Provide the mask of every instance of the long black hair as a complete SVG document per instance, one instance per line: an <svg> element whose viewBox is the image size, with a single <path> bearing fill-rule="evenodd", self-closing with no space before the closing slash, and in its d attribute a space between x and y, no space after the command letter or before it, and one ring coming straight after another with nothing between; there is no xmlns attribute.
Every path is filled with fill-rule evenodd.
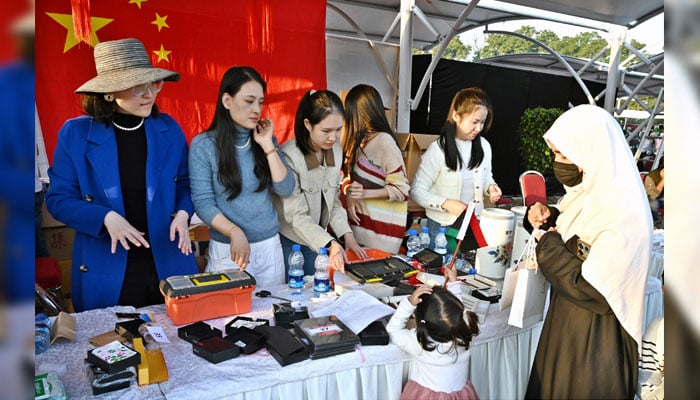
<svg viewBox="0 0 700 400"><path fill-rule="evenodd" d="M345 123L343 145L345 159L343 169L345 176L350 176L353 167L360 147L367 134L382 132L388 133L399 146L396 138L388 121L385 114L384 107L380 94L374 87L364 84L358 84L351 89L347 94L345 100Z"/></svg>
<svg viewBox="0 0 700 400"><path fill-rule="evenodd" d="M207 131L216 131L216 150L218 161L218 179L226 189L229 202L241 194L242 186L242 180L234 146L235 140L236 125L233 120L228 109L224 107L222 99L225 92L234 97L245 83L255 81L261 85L264 93L266 89L266 83L258 72L250 66L236 66L228 69L222 78L217 99L217 104L214 117ZM271 175L268 162L263 150L252 138L253 130L249 131L255 163L254 172L260 183L255 192L263 191L271 185Z"/></svg>
<svg viewBox="0 0 700 400"><path fill-rule="evenodd" d="M441 286L432 287L432 293L427 293L420 296L422 301L417 305L414 314L416 321L416 330L417 338L423 349L427 351L433 351L438 345L434 342L445 343L452 343L452 347L456 350L459 345L468 349L473 336L479 335L478 318L475 313L465 310L464 304L453 294Z"/></svg>
<svg viewBox="0 0 700 400"><path fill-rule="evenodd" d="M463 89L456 93L453 98L444 124L438 140L439 145L443 150L445 154L446 165L450 169L455 171L463 167L464 163L457 149L456 140L456 133L457 127L453 117L455 113L460 116L473 113L478 105L486 108L488 112L482 133L487 131L491 126L493 118L492 116L493 112L490 99L482 89L474 87ZM470 159L467 168L474 169L480 165L484 157L484 152L478 135L472 142Z"/></svg>
<svg viewBox="0 0 700 400"><path fill-rule="evenodd" d="M296 141L296 145L305 156L313 152L311 145L310 133L304 123L306 118L312 126L317 124L329 115L336 112L344 117L344 108L341 100L338 95L331 91L327 90L310 90L305 93L299 103L296 113L294 127Z"/></svg>
<svg viewBox="0 0 700 400"><path fill-rule="evenodd" d="M107 126L111 125L114 120L114 101L108 101L104 99L105 94L97 93L87 93L82 96L81 101L85 114L93 117L95 121L102 122ZM154 103L151 112L151 117L158 118L160 114L157 104Z"/></svg>

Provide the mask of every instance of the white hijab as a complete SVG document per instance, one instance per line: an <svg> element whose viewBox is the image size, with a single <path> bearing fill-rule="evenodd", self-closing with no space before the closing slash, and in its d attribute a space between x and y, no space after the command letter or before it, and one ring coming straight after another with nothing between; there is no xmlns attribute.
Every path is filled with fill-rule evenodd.
<svg viewBox="0 0 700 400"><path fill-rule="evenodd" d="M582 265L582 277L603 295L623 327L640 346L642 337L645 291L647 279L652 231L652 221L644 188L630 150L619 125L611 115L603 109L593 105L580 105L567 111L558 118L543 137L549 141L565 156L583 170L583 181L574 187L565 187L567 192L560 202L561 213L557 221L557 229L565 241L575 235L591 246L589 255Z"/></svg>

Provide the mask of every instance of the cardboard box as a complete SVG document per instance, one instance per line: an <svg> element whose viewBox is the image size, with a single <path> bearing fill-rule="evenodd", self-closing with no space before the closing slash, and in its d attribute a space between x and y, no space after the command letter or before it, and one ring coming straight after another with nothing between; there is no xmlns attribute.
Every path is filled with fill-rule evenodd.
<svg viewBox="0 0 700 400"><path fill-rule="evenodd" d="M64 225L62 226L42 228L42 232L45 240L48 251L50 256L55 258L60 261L65 260L70 260L72 256L73 245L75 236L75 230Z"/></svg>
<svg viewBox="0 0 700 400"><path fill-rule="evenodd" d="M53 218L51 214L48 211L44 202L42 205L42 211L41 209L42 217L42 228L53 227L61 227L66 225L62 223Z"/></svg>
<svg viewBox="0 0 700 400"><path fill-rule="evenodd" d="M62 292L65 297L69 299L71 292L71 274L72 260L60 260L59 263L61 271L63 285L62 283Z"/></svg>
<svg viewBox="0 0 700 400"><path fill-rule="evenodd" d="M407 133L398 133L396 134L399 147L402 152L406 168L406 173L410 183L412 183L416 172L420 164L422 155L430 144L439 138L440 135Z"/></svg>

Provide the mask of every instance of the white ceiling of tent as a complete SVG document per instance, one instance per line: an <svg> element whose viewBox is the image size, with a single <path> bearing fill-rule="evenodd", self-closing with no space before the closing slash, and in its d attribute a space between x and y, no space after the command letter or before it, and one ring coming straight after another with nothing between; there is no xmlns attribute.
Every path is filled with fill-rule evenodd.
<svg viewBox="0 0 700 400"><path fill-rule="evenodd" d="M537 18L555 21L606 31L608 24L618 25L630 28L664 11L664 0L481 0L460 26L454 27L458 33L479 27L505 21L529 18ZM377 41L383 41L398 44L400 35L399 24L392 25L399 14L402 0L326 0L329 7L326 18L326 34L355 38L365 37ZM440 39L449 33L453 28L454 23L470 2L466 0L415 0L415 5L426 18L416 18L413 29L413 47L427 49L439 43ZM345 17L349 17L353 22L349 22Z"/></svg>

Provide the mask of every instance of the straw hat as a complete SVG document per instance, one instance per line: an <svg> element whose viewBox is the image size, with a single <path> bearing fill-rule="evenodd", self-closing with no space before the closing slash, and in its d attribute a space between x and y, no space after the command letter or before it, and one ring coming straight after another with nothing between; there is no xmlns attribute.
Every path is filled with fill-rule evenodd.
<svg viewBox="0 0 700 400"><path fill-rule="evenodd" d="M160 80L177 81L181 77L178 73L165 69L153 67L143 44L138 39L128 38L117 40L101 42L94 47L94 56L97 76L89 80L77 89L75 93L110 93L124 90L137 85Z"/></svg>

